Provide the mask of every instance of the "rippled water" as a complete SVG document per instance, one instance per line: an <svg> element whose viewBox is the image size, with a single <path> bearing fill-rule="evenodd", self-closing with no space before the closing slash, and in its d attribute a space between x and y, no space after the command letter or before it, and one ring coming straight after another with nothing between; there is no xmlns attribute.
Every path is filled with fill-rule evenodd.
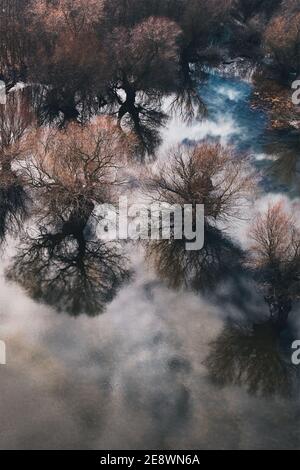
<svg viewBox="0 0 300 470"><path fill-rule="evenodd" d="M0 366L0 413L1 419L0 448L68 448L116 449L163 448L167 449L192 448L199 449L300 448L300 404L297 392L288 398L275 391L267 397L256 396L247 389L249 384L220 387L210 381L206 361L211 351L210 342L217 338L228 318L243 323L246 311L248 317L265 316L267 309L259 294L250 284L242 290L233 285L224 285L215 299L205 298L192 292L168 290L146 263L141 248L132 255L134 278L122 288L103 314L92 318L85 316L74 318L29 299L19 287L4 280L3 271L17 242L11 241L5 252L0 279L0 336L7 344L7 366ZM241 151L249 153L253 163L261 172L261 192L256 205L264 206L286 188L278 180L267 177L263 174L270 157L265 153L266 119L263 113L250 109L251 85L245 81L212 75L201 91L210 111L208 119L188 126L174 118L164 132L164 142L162 150L172 143L185 140L196 141L210 137L234 145ZM262 374L268 382L274 379L267 360L262 358L260 362ZM297 317L297 307L291 316L291 330L296 338L300 327ZM234 229L235 236L242 238L247 228L246 224ZM286 203L298 210L298 199L286 197ZM276 353L270 345L269 356Z"/></svg>

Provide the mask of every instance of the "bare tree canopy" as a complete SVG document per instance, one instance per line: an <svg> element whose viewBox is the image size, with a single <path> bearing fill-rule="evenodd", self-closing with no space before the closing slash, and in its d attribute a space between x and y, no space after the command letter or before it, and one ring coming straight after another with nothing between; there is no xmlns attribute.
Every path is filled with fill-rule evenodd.
<svg viewBox="0 0 300 470"><path fill-rule="evenodd" d="M300 273L300 232L293 217L285 212L284 207L282 203L278 203L269 207L265 214L259 214L250 233L251 240L253 241L249 255L249 264L255 272L258 283L262 290L270 309L271 317L278 323L279 327L285 327L294 302L299 299L300 291L299 277Z"/></svg>

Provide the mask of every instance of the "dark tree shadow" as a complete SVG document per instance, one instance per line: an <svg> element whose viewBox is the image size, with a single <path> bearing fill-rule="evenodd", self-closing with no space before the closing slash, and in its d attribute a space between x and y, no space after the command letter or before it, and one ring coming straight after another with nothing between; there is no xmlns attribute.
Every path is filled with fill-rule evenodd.
<svg viewBox="0 0 300 470"><path fill-rule="evenodd" d="M209 376L213 383L222 387L231 385L244 386L250 394L266 396L278 395L287 397L292 394L297 376L296 367L292 365L290 357L285 357L285 353L280 332L272 321L254 324L250 326L244 326L236 324L228 323L216 340L211 343L210 352L204 363L208 370Z"/></svg>
<svg viewBox="0 0 300 470"><path fill-rule="evenodd" d="M214 291L220 283L230 279L235 279L239 284L239 280L242 270L243 251L236 245L219 230L213 227L206 226L204 247L200 250L190 251L186 251L186 240L168 240L152 241L147 248L147 256L152 261L159 276L162 279L172 288L186 287L196 291L209 292Z"/></svg>
<svg viewBox="0 0 300 470"><path fill-rule="evenodd" d="M296 130L292 131L282 130L276 130L278 131L273 131L266 135L266 141L264 145L264 151L269 155L274 156L274 160L271 165L271 173L279 182L288 186L294 185L299 192L300 188L300 169L299 165L300 159L300 133Z"/></svg>
<svg viewBox="0 0 300 470"><path fill-rule="evenodd" d="M180 72L177 86L175 91L175 95L170 107L171 113L179 115L181 119L190 124L195 120L202 119L208 115L207 107L200 94L200 88L207 80L207 75L200 67L195 64L192 70L189 61L182 57L180 63Z"/></svg>
<svg viewBox="0 0 300 470"><path fill-rule="evenodd" d="M102 107L107 103L101 94L97 95L96 90L94 93L88 92L83 88L80 92L75 89L70 88L70 82L69 86L51 87L39 84L32 84L26 87L25 92L35 113L39 126L50 124L54 124L61 129L65 128L70 122L77 122L81 124L85 124L95 116L100 114Z"/></svg>
<svg viewBox="0 0 300 470"><path fill-rule="evenodd" d="M6 170L2 169L0 172L0 245L5 242L6 237L8 234L15 235L20 231L28 214L28 207L30 199L19 177L11 170Z"/></svg>
<svg viewBox="0 0 300 470"><path fill-rule="evenodd" d="M116 244L100 241L91 236L92 232L84 220L77 219L73 217L62 225L58 231L50 231L44 227L39 227L37 236L32 237L27 234L23 239L21 245L6 274L9 279L20 284L33 299L43 302L55 308L60 312L64 311L73 316L83 314L94 316L104 313L106 304L112 301L121 285L130 278L130 273L127 267L127 260L121 253Z"/></svg>
<svg viewBox="0 0 300 470"><path fill-rule="evenodd" d="M162 94L158 92L148 93L141 93L137 94L133 87L126 80L126 97L124 101L117 93L114 93L114 99L117 103L119 107L118 114L118 121L121 127L133 131L136 136L138 144L138 151L139 159L143 162L147 157L151 159L155 158L155 153L162 141L160 133L161 128L164 127L169 117L162 110ZM114 106L111 109L113 112Z"/></svg>

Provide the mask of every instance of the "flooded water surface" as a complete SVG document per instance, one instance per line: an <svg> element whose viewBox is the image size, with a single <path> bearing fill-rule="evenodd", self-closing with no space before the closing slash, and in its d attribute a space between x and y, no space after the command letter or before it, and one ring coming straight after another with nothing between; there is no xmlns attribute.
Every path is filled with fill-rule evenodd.
<svg viewBox="0 0 300 470"><path fill-rule="evenodd" d="M42 227L30 227L29 234L21 239L9 235L2 254L0 285L0 337L7 345L7 365L0 367L0 413L1 417L0 448L5 449L121 449L295 449L300 447L300 405L297 373L289 361L291 341L300 337L299 306L294 306L287 331L279 339L267 322L268 309L263 297L251 281L246 278L224 280L214 293L204 294L182 286L172 288L164 276L160 276L148 259L143 246L128 244L123 248L96 244L91 227L88 231L84 220L90 216L81 209L80 217L73 213L73 226L62 223L59 233L50 234ZM201 95L208 108L208 118L187 125L174 115L164 130L160 158L164 158L164 149L177 142L194 143L207 139L221 141L248 155L251 164L259 173L259 188L254 205L263 208L280 197L296 214L299 209L297 181L289 182L289 167L297 168L299 153L298 136L268 130L267 115L251 106L252 84L248 81L211 72L201 90ZM243 245L249 223L246 217L232 229L236 241ZM176 270L176 259L170 257L171 277ZM72 237L78 242L75 250Z"/></svg>

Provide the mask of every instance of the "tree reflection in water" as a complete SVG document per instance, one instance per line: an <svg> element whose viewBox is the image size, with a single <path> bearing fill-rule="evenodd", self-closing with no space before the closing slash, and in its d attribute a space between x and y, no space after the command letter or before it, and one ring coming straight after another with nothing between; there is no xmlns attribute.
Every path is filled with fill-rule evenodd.
<svg viewBox="0 0 300 470"><path fill-rule="evenodd" d="M300 133L296 130L288 132L285 130L278 130L276 131L272 131L266 138L266 142L264 146L264 151L270 155L274 155L274 160L272 163L271 168L272 172L276 179L290 187L290 185L294 185L298 192L300 188L300 171L299 167L300 155Z"/></svg>
<svg viewBox="0 0 300 470"><path fill-rule="evenodd" d="M127 260L117 243L105 243L99 240L93 228L100 219L97 210L98 205L107 202L113 202L117 195L117 188L121 183L118 174L121 163L121 158L125 158L127 142L119 128L109 118L100 118L84 128L71 124L65 131L47 130L33 133L31 137L32 145L31 156L22 165L22 176L35 202L35 207L31 212L33 229L22 237L21 245L7 272L8 278L17 282L35 299L75 316L84 313L92 316L102 313L107 302L111 301L124 280L128 279ZM31 235L33 230L37 230L37 235Z"/></svg>
<svg viewBox="0 0 300 470"><path fill-rule="evenodd" d="M225 282L228 278L239 277L242 269L241 262L243 255L242 250L237 246L219 230L213 227L207 225L205 231L205 244L203 250L189 251L186 250L186 240L168 240L154 241L147 247L147 258L151 259L159 276L172 288L178 288L183 286L198 291L204 291L213 289L220 282Z"/></svg>
<svg viewBox="0 0 300 470"><path fill-rule="evenodd" d="M27 234L23 239L17 254L14 258L11 266L6 273L8 278L19 283L31 297L54 307L59 311L65 311L71 315L76 316L84 313L90 316L94 316L103 313L106 304L112 301L122 283L129 278L129 271L127 267L127 260L115 244L106 243L90 237L87 227L82 220L74 220L64 223L60 230L51 232L45 227L39 227L39 233L36 237L32 237Z"/></svg>
<svg viewBox="0 0 300 470"><path fill-rule="evenodd" d="M246 159L235 154L231 148L216 144L204 142L192 147L181 145L174 147L169 151L167 163L153 169L146 181L145 187L153 201L183 207L187 204L193 207L192 221L193 229L196 229L195 209L197 205L204 205L205 209L204 226L204 249L190 252L186 250L186 239L176 240L173 233L170 241L151 241L148 247L147 258L153 261L156 269L162 278L167 280L172 287L178 287L183 284L199 290L207 287L211 287L218 281L225 280L229 274L238 277L241 269L242 250L227 236L226 229L220 230L221 226L227 225L229 220L241 218L241 207L246 206L253 189L254 181L253 173L250 169ZM174 229L174 219L170 225ZM183 233L185 232L183 220Z"/></svg>
<svg viewBox="0 0 300 470"><path fill-rule="evenodd" d="M8 169L3 171L3 168L0 172L0 245L5 241L7 234L13 235L19 232L27 215L27 213L29 198L20 178L12 171Z"/></svg>
<svg viewBox="0 0 300 470"><path fill-rule="evenodd" d="M6 104L0 104L0 245L4 242L8 233L12 235L18 233L27 215L28 203L30 199L26 190L24 182L15 167L18 161L23 158L28 149L26 136L31 130L35 123L35 119L23 90L19 90L7 95Z"/></svg>
<svg viewBox="0 0 300 470"><path fill-rule="evenodd" d="M220 335L211 345L211 351L205 363L213 381L222 385L245 385L249 392L255 394L271 395L275 394L287 395L293 391L294 380L296 376L296 369L292 366L290 350L287 358L284 353L283 339L289 331L288 320L293 307L299 299L300 287L299 283L300 265L299 249L300 245L300 232L293 216L285 212L283 204L279 203L269 206L266 212L258 214L252 225L249 236L252 242L251 249L248 254L248 265L252 270L257 289L262 295L269 309L269 320L265 322L246 327L230 324L226 326Z"/></svg>
<svg viewBox="0 0 300 470"><path fill-rule="evenodd" d="M223 330L216 340L212 342L210 352L205 361L211 380L217 385L222 386L232 385L245 386L249 393L256 395L260 395L269 396L273 395L290 396L293 390L294 381L296 377L296 367L292 365L290 357L284 357L284 349L281 342L281 337L280 333L272 321L268 321L263 323L257 324L247 327L235 324L228 324Z"/></svg>

